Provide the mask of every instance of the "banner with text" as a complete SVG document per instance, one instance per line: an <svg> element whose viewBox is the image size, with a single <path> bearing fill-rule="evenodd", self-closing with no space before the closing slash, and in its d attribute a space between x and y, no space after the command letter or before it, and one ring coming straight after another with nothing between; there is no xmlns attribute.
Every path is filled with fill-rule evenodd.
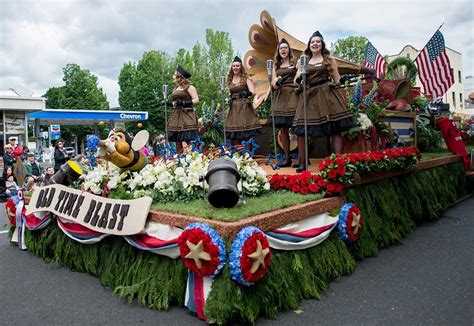
<svg viewBox="0 0 474 326"><path fill-rule="evenodd" d="M151 197L146 197L130 200L109 199L61 185L56 184L43 187L36 188L27 207L26 215L41 211L49 211L61 217L82 225L92 230L103 233L118 235L132 235L141 232L144 228L152 201Z"/></svg>

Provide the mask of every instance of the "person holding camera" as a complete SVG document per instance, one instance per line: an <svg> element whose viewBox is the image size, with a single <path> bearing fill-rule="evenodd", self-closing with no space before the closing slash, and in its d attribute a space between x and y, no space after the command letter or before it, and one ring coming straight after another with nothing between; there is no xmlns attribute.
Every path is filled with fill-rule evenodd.
<svg viewBox="0 0 474 326"><path fill-rule="evenodd" d="M292 127L297 104L298 104L298 95L296 91L297 84L293 82L296 74L296 67L290 46L287 40L283 38L278 45L274 60L276 64L273 66L272 81L272 87L276 92L273 100L269 118L269 123L274 119L276 128L280 128L282 136L282 145L285 156L285 161L279 167L290 167L292 163L291 159L289 155L290 149L290 144L289 129Z"/></svg>
<svg viewBox="0 0 474 326"><path fill-rule="evenodd" d="M245 72L241 59L236 56L233 61L227 77L227 84L230 92L229 107L229 111L226 117L225 122L226 137L232 141L232 145L238 145L242 141L255 136L257 132L261 127L257 113L252 104L252 99L255 92L255 86L253 81Z"/></svg>
<svg viewBox="0 0 474 326"><path fill-rule="evenodd" d="M348 110L342 98L335 88L340 83L340 77L335 59L331 56L329 51L320 32L317 31L311 35L304 53L308 58L308 62L306 78L307 123L307 135L313 137L328 136L332 136L332 142L335 153L341 153L343 146L341 132L350 129L355 123L352 113ZM304 99L302 92L298 102L293 125L295 133L298 137L299 167L296 172L300 172L307 169L306 163L305 138ZM300 83L303 77L301 71L301 64L299 61L297 65L298 71L296 75L295 82Z"/></svg>
<svg viewBox="0 0 474 326"><path fill-rule="evenodd" d="M190 83L188 79L191 78L191 74L179 65L173 75L173 78L175 85L172 96L173 111L169 119L167 128L168 130L168 140L176 142L176 152L180 153L183 148L182 141L188 142L194 140L198 135L198 125L197 120L193 106L199 104L199 98L196 88Z"/></svg>

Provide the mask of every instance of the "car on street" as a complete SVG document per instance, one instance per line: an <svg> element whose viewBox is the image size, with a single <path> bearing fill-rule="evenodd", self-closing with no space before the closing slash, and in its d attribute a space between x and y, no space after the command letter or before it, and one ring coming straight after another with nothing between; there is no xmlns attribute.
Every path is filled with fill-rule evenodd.
<svg viewBox="0 0 474 326"><path fill-rule="evenodd" d="M73 158L75 155L75 151L74 147L65 147L65 149L69 157L69 158Z"/></svg>

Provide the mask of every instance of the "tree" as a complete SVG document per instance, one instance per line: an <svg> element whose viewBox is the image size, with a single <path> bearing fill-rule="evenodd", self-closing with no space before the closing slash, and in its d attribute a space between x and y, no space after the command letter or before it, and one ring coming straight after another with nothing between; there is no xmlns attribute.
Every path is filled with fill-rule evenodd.
<svg viewBox="0 0 474 326"><path fill-rule="evenodd" d="M53 87L49 88L45 94L42 96L47 99L46 102L46 107L49 108L54 109L58 109L63 107L65 89L64 91L65 86L61 86L59 87Z"/></svg>
<svg viewBox="0 0 474 326"><path fill-rule="evenodd" d="M165 116L162 91L163 84L169 85L169 100L171 96L173 86L172 77L177 65L181 65L192 74L191 81L198 91L201 104L197 108L198 116L201 112L202 103L220 102L220 95L219 76L226 76L233 56L232 44L228 33L206 29L206 46L196 43L191 52L183 48L179 49L173 57L162 51L149 51L144 53L142 58L136 64L131 62L124 64L119 76L119 103L122 108L128 110L148 111L149 119L142 125L153 135L165 129ZM136 125L129 124L127 128L132 132L138 131ZM168 117L170 116L172 108L168 105Z"/></svg>
<svg viewBox="0 0 474 326"><path fill-rule="evenodd" d="M77 64L67 64L63 70L64 74L63 81L65 82L64 95L64 105L66 108L78 110L100 110L109 108L107 98L102 89L98 87L98 78L87 70L83 69Z"/></svg>
<svg viewBox="0 0 474 326"><path fill-rule="evenodd" d="M63 69L64 76L63 80L66 84L63 86L50 88L43 96L47 98L46 103L47 108L57 109L80 110L101 110L110 108L106 96L101 88L98 87L98 78L85 69L81 69L80 65L74 64L67 64ZM86 135L93 133L93 128L84 126L64 126L62 129L62 137L71 139L75 135L80 141L84 139Z"/></svg>
<svg viewBox="0 0 474 326"><path fill-rule="evenodd" d="M367 38L363 36L350 36L342 39L338 39L335 43L331 43L331 51L334 56L351 61L355 63L361 63L364 61L365 53L365 49L367 42Z"/></svg>

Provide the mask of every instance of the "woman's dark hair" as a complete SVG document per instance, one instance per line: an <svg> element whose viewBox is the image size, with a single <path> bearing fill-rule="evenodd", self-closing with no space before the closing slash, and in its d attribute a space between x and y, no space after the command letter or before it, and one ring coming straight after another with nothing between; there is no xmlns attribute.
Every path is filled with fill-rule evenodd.
<svg viewBox="0 0 474 326"><path fill-rule="evenodd" d="M282 61L283 60L279 52L280 46L283 44L287 44L289 50L288 57L290 65L294 64L295 63L295 59L294 61L292 50L288 42L285 41L284 43L283 41L279 43L277 47L274 59L275 63L275 69L277 69L281 67Z"/></svg>
<svg viewBox="0 0 474 326"><path fill-rule="evenodd" d="M320 36L321 41L322 45L321 53L323 57L323 62L324 62L328 65L328 69L330 73L332 73L331 60L330 51L326 48L326 44L323 38L321 38ZM312 52L310 48L310 45L312 38L317 37L319 37L319 36L313 34L309 39L307 45L306 49L304 50L304 54L308 56L308 62L312 57Z"/></svg>
<svg viewBox="0 0 474 326"><path fill-rule="evenodd" d="M54 147L57 148L58 148L58 144L61 143L63 143L64 146L64 140L62 139L58 139L56 142Z"/></svg>

